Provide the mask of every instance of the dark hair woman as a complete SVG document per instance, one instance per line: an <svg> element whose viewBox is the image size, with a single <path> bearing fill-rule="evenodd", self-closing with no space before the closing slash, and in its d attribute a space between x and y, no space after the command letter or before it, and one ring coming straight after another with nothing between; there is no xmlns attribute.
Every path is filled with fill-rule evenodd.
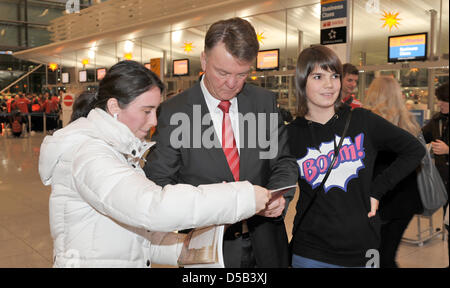
<svg viewBox="0 0 450 288"><path fill-rule="evenodd" d="M162 187L147 179L140 165L141 156L153 145L143 140L156 123L156 110L160 103L163 86L160 80L142 65L133 61L122 61L111 67L99 85L99 93L94 97L83 96L76 108L74 121L51 136L47 136L42 143L39 164L39 172L44 185L52 185L50 200L50 227L54 242L54 267L150 267L152 262L175 265L182 250L184 238L183 234L161 233L201 226L217 224L233 223L249 217L264 208L269 198L269 191L245 181L207 185L197 187L181 184Z"/></svg>
<svg viewBox="0 0 450 288"><path fill-rule="evenodd" d="M316 46L303 50L298 58L295 78L298 98L298 117L288 127L290 150L297 159L299 174L298 182L301 194L297 204L297 213L295 217L292 242L292 267L362 267L373 264L378 265L371 258L379 247L380 229L380 218L376 212L379 199L392 187L417 167L425 152L423 146L413 135L365 109L358 108L351 111L349 106L341 103L341 83L342 66L338 57L331 49L323 46ZM386 150L394 152L398 155L394 162L379 175L373 179L374 161L379 150ZM331 171L326 181L322 184L328 170ZM348 129L346 135L342 135L348 121ZM344 136L341 148L337 145ZM335 156L336 162L331 164Z"/></svg>

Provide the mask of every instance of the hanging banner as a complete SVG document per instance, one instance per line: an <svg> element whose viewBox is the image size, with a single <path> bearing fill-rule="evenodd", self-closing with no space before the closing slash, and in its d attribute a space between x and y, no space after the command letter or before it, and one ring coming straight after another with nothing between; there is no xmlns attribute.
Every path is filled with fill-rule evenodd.
<svg viewBox="0 0 450 288"><path fill-rule="evenodd" d="M321 37L320 44L323 45L338 44L342 44L347 43L347 0L321 0Z"/></svg>

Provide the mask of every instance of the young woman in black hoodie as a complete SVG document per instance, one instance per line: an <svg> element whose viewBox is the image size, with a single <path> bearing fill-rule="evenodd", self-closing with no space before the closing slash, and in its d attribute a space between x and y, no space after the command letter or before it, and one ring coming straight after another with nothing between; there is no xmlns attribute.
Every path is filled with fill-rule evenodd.
<svg viewBox="0 0 450 288"><path fill-rule="evenodd" d="M350 123L341 148L336 154L338 156L331 172L322 189L318 189L333 158L351 108L341 103L342 64L336 54L329 48L322 46L315 46L302 51L298 59L295 79L298 105L298 117L288 126L290 149L298 161L300 196L296 207L297 211L294 221L292 248L293 253L292 264L293 268L310 267L364 267L368 264L378 267L378 250L380 238L380 218L376 212L380 198L418 165L425 152L420 142L412 135L370 111L359 108L353 110ZM376 154L382 150L392 151L398 155L394 162L376 177L372 179ZM309 208L308 207L316 192L316 197Z"/></svg>

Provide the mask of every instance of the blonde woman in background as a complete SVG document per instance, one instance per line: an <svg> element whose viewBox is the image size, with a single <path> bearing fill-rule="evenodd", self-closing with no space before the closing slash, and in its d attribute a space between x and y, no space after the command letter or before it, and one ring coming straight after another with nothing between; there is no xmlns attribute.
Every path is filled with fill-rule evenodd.
<svg viewBox="0 0 450 288"><path fill-rule="evenodd" d="M420 214L423 209L417 185L417 175L415 170L384 195L379 204L379 213L382 220L381 233L380 256L380 268L391 268L398 267L395 260L397 250L403 234L412 218L415 214ZM385 76L374 79L369 88L363 103L363 107L368 109L408 132L417 137L421 132L421 128L416 121L414 116L408 110L402 96L400 84L392 77ZM379 174L395 160L397 156L393 152L381 151L378 155L375 162L374 178Z"/></svg>

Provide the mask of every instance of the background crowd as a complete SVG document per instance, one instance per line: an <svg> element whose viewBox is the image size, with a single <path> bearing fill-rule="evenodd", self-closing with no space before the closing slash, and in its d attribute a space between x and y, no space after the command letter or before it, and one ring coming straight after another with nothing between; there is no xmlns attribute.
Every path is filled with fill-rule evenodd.
<svg viewBox="0 0 450 288"><path fill-rule="evenodd" d="M20 91L16 93L2 93L0 96L0 134L4 128L10 128L15 136L19 136L22 134L22 130L26 129L27 132L33 131L42 132L44 128L43 121L45 116L46 124L46 130L51 131L61 127L60 123L59 123L61 107L61 96L52 94L50 92L38 93L40 94L30 93L28 94ZM17 124L20 124L20 132L17 125Z"/></svg>
<svg viewBox="0 0 450 288"><path fill-rule="evenodd" d="M50 201L50 226L54 242L54 267L65 267L71 261L66 252L76 250L79 255L79 265L89 267L150 267L151 263L176 264L183 248L184 232L176 235L169 232L215 224L230 224L224 234L223 249L225 267L248 268L274 267L315 268L366 267L366 252L375 249L381 253L381 267L396 267L396 253L403 234L412 217L423 210L415 179L426 149L418 139L422 134L435 155L436 163L448 191L448 82L436 90L440 110L423 129L408 110L398 82L392 77L378 77L371 83L364 101L359 101L354 93L358 80L358 70L351 64L343 64L332 50L324 46L307 47L299 54L295 79L298 109L296 120L277 105L275 94L265 89L245 83L259 49L255 30L249 22L238 17L214 23L207 32L201 63L204 74L195 85L160 104L164 86L158 77L138 62L122 61L110 68L95 94L83 94L76 100L71 124L45 138L41 147L39 170L43 184L53 186ZM14 132L18 122L40 132L39 115L47 117L47 130L59 128L58 118L61 96L18 94L1 101L3 120ZM172 124L172 116L181 113L195 120L193 107L200 107L201 116L211 115L210 131L215 132L217 146L192 149L190 141L196 141L193 131L185 131L188 145L175 146L171 137L178 127ZM278 114L276 143L269 147L249 147L250 129L239 124L239 114ZM302 192L297 202L292 241L288 243L283 214L293 197L294 189L277 199L270 199L268 190L297 184ZM276 154L270 159L261 158L260 153L271 150L275 146ZM144 142L156 125L155 144Z"/></svg>

